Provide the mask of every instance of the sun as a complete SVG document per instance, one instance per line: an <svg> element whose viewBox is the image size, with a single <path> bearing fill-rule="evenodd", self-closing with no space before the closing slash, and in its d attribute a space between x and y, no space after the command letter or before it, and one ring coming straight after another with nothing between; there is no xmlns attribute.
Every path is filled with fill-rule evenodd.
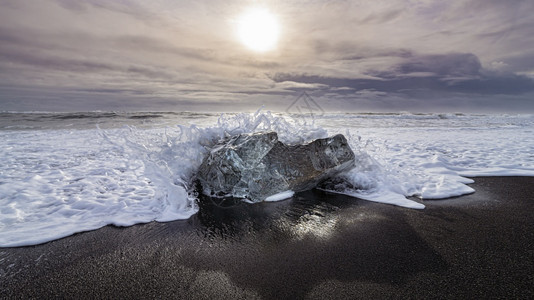
<svg viewBox="0 0 534 300"><path fill-rule="evenodd" d="M259 52L264 52L275 49L276 47L279 35L279 24L277 18L268 10L264 8L250 8L243 13L239 18L237 24L237 33L240 40L245 46L252 50Z"/></svg>

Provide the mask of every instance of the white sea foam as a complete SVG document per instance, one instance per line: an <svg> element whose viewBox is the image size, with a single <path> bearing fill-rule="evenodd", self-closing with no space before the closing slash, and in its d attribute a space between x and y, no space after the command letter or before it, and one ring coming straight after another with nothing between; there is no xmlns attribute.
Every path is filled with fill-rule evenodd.
<svg viewBox="0 0 534 300"><path fill-rule="evenodd" d="M157 122L144 122L142 127L111 128L107 122L115 123L120 116L112 116L114 120L98 119L103 129L94 128L95 115L88 126L81 126L79 120L69 115L69 122L77 122L74 128L57 130L62 118L54 118L54 123L45 130L24 130L25 126L40 127L34 121L27 123L6 124L0 134L0 246L19 246L36 244L112 224L123 226L152 221L167 221L187 218L197 212L196 195L191 180L208 149L223 137L240 133L263 131L276 131L281 141L291 144L300 143L338 133L345 134L355 152L357 160L356 168L343 175L343 179L323 188L363 199L414 208L423 208L423 203L407 200L406 196L417 196L423 199L444 198L472 193L473 189L466 185L473 181L463 176L525 175L534 177L534 142L531 137L534 131L534 116L513 116L442 115L386 114L328 114L310 119L258 112L254 114L238 114L217 116L212 114L167 114ZM122 123L130 124L141 117L137 115ZM173 121L181 125L168 127Z"/></svg>

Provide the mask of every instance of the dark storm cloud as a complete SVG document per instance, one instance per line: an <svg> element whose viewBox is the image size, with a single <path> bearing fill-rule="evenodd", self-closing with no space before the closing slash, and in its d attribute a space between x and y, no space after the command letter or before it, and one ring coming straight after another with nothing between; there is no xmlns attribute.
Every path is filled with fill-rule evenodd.
<svg viewBox="0 0 534 300"><path fill-rule="evenodd" d="M507 71L513 70L517 72L530 71L534 69L534 51L531 53L525 53L520 55L516 55L504 56L500 64L503 66L499 67ZM502 62L506 60L506 63Z"/></svg>
<svg viewBox="0 0 534 300"><path fill-rule="evenodd" d="M273 81L278 82L290 81L299 83L314 84L321 84L333 88L351 88L355 90L371 90L379 92L412 95L418 94L422 91L493 95L491 94L515 95L534 92L534 80L523 75L495 73L483 69L479 60L474 54L466 53L452 53L454 54L431 55L411 56L402 63L392 67L388 72L381 71L371 72L376 79L357 79L333 77L327 77L319 75L303 74L278 73L272 76Z"/></svg>
<svg viewBox="0 0 534 300"><path fill-rule="evenodd" d="M476 55L469 53L455 53L451 54L429 55L413 56L411 57L401 64L392 68L396 71L393 75L408 75L412 73L422 72L426 72L442 78L453 77L472 77L479 76L481 72L482 66Z"/></svg>

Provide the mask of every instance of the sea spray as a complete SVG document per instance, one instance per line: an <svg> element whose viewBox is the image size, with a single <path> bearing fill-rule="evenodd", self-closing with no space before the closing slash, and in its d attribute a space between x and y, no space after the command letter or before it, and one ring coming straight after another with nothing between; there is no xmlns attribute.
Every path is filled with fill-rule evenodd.
<svg viewBox="0 0 534 300"><path fill-rule="evenodd" d="M354 169L331 183L339 186L321 188L370 200L408 206L417 202L406 202L405 196L417 196L423 199L444 198L474 192L467 184L473 180L462 176L534 175L533 145L530 138L534 129L534 116L480 115L392 114L326 114L308 122L286 115L259 111L254 114L228 114L222 115L191 113L116 113L112 115L95 112L89 118L83 114L46 113L5 114L0 133L0 246L32 245L112 224L124 226L156 220L163 221L186 218L197 211L195 190L191 181L204 156L217 141L235 134L275 130L284 143L297 144L339 133L345 134L356 155L357 165ZM95 123L101 125L101 130L95 128Z"/></svg>
<svg viewBox="0 0 534 300"><path fill-rule="evenodd" d="M239 114L232 116L222 114L219 118L216 126L202 128L195 125L188 126L178 125L174 128L167 128L164 133L154 134L149 136L138 130L130 130L131 135L124 135L124 140L118 145L130 145L129 150L134 152L133 156L141 157L145 164L150 170L145 175L168 191L161 196L169 203L165 207L168 212L170 206L175 208L178 215L186 209L195 207L196 193L192 180L206 153L219 141L230 136L246 133L273 131L278 133L280 140L288 144L299 144L328 136L328 132L323 128L316 126L313 122L309 123L303 122L298 118L289 118L267 112L258 111L254 114ZM368 200L413 208L425 208L422 204L409 200L405 196L417 196L422 194L422 187L411 180L409 174L391 166L384 166L367 154L366 149L375 147L370 140L362 141L361 136L355 136L347 129L346 133L352 148L356 150L356 168L338 178L345 184L323 189L333 192L344 194ZM187 190L188 197L173 197L168 190ZM160 221L173 219L171 212L171 217L161 217L154 220ZM137 139L131 138L141 134Z"/></svg>
<svg viewBox="0 0 534 300"><path fill-rule="evenodd" d="M100 129L2 131L2 146L0 150L3 160L0 172L0 246L20 246L37 244L67 236L77 232L96 229L109 224L124 226L153 221L168 221L187 218L198 210L196 204L197 196L192 183L192 179L206 152L219 140L235 134L270 130L279 132L282 139L288 142L297 143L326 135L326 131L318 127L292 126L290 120L268 113L258 112L254 114L221 115L215 125L202 127L194 125L183 125L149 128L139 128L131 125L120 128ZM75 122L82 122L85 118L79 115ZM106 115L102 119L109 121Z"/></svg>

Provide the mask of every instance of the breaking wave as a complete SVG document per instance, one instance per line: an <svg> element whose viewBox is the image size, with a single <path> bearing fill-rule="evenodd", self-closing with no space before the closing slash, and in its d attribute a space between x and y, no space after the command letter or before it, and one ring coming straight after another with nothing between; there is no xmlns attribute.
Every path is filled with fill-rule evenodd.
<svg viewBox="0 0 534 300"><path fill-rule="evenodd" d="M473 189L466 185L474 181L462 176L491 175L534 175L532 144L519 145L532 131L532 117L495 118L491 117L455 115L425 117L397 115L323 115L311 120L259 111L253 114L187 114L154 113L89 115L61 117L63 123L83 119L84 125L72 128L38 130L14 128L0 131L0 155L3 163L0 167L0 247L34 245L111 224L124 226L153 221L168 221L187 218L198 211L197 202L198 198L192 180L205 155L215 143L226 137L238 134L265 131L276 131L281 142L289 144L305 143L314 139L340 133L346 136L356 156L356 167L318 187L331 192L345 194L362 199L413 208L423 208L421 201L408 200L406 196L414 196L424 199L444 198L472 193ZM506 143L492 143L496 134L519 127L524 130L516 131ZM40 121L28 121L45 127L58 120L57 116L47 119L39 114ZM127 125L118 128L90 121L103 119ZM401 124L394 129L382 127L383 122ZM515 159L493 155L501 150ZM411 122L420 122L420 127L411 127ZM132 126L132 122L142 122L140 126ZM474 127L481 129L475 133Z"/></svg>

